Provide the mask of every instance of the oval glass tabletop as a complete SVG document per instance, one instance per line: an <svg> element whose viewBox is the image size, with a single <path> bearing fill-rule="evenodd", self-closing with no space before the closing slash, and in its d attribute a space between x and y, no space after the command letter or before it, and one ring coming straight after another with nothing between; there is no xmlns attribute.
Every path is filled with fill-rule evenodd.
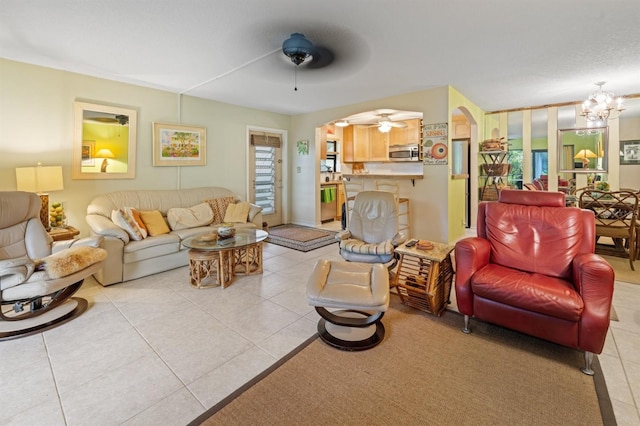
<svg viewBox="0 0 640 426"><path fill-rule="evenodd" d="M268 232L261 230L237 230L235 236L227 239L212 239L211 235L216 233L214 232L203 233L186 239L182 242L183 246L193 249L200 250L220 250L244 247L246 246L264 241L268 236Z"/></svg>

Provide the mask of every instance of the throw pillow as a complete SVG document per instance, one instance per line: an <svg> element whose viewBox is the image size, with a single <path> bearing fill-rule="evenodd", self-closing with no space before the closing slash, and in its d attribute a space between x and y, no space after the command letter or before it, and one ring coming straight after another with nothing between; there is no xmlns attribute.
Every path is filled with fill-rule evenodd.
<svg viewBox="0 0 640 426"><path fill-rule="evenodd" d="M139 211L141 218L145 225L148 231L150 236L155 236L165 234L170 232L170 230L162 215L157 209L153 211Z"/></svg>
<svg viewBox="0 0 640 426"><path fill-rule="evenodd" d="M189 208L172 208L167 211L167 220L171 229L174 230L185 229L208 225L213 221L213 212L209 204L204 202Z"/></svg>
<svg viewBox="0 0 640 426"><path fill-rule="evenodd" d="M212 223L217 224L222 223L227 209L227 206L235 201L235 197L231 196L227 197L223 197L212 199L206 199L202 201L209 204L213 212L213 219Z"/></svg>
<svg viewBox="0 0 640 426"><path fill-rule="evenodd" d="M136 209L132 208L131 209L131 213L134 219L138 225L141 229L142 230L147 231L143 221L142 220L139 213Z"/></svg>
<svg viewBox="0 0 640 426"><path fill-rule="evenodd" d="M129 207L125 207L123 210L125 214L129 216L134 222L142 236L144 240L148 236L148 232L138 213L136 209Z"/></svg>
<svg viewBox="0 0 640 426"><path fill-rule="evenodd" d="M226 211L224 218L224 222L246 223L248 216L250 208L250 203L242 201L234 204L229 204Z"/></svg>
<svg viewBox="0 0 640 426"><path fill-rule="evenodd" d="M111 219L115 225L121 228L126 231L129 236L132 240L138 241L143 239L142 233L140 231L134 219L130 216L125 213L121 208L117 210L112 210Z"/></svg>
<svg viewBox="0 0 640 426"><path fill-rule="evenodd" d="M257 214L261 212L263 208L260 206L254 204L250 204L250 207L248 217L248 221L250 221L252 222Z"/></svg>

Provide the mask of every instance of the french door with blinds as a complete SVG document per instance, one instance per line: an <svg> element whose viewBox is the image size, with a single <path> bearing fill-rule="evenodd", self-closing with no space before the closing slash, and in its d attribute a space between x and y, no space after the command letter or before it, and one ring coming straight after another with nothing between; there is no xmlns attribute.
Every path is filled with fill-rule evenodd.
<svg viewBox="0 0 640 426"><path fill-rule="evenodd" d="M273 133L261 132L251 130L250 135L250 145L249 152L250 172L249 201L262 207L263 220L270 226L282 225L282 182L281 135Z"/></svg>

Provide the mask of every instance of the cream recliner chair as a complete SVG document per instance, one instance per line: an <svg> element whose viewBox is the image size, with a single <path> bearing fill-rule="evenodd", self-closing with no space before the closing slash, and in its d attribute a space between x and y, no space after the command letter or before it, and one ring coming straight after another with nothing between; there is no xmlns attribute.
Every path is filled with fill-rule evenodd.
<svg viewBox="0 0 640 426"><path fill-rule="evenodd" d="M17 191L0 192L0 340L9 339L31 334L52 328L78 316L87 309L87 300L71 297L81 286L85 278L100 270L107 253L101 247L102 237L93 237L75 240L53 242L40 220L41 199L35 193Z"/></svg>
<svg viewBox="0 0 640 426"><path fill-rule="evenodd" d="M405 241L407 237L404 233L397 231L398 212L394 194L387 191L362 191L357 194L348 222L348 228L344 231L338 233L336 237L340 242L340 253L343 258L348 261L370 263L385 263L391 270L395 265L397 260L393 250Z"/></svg>

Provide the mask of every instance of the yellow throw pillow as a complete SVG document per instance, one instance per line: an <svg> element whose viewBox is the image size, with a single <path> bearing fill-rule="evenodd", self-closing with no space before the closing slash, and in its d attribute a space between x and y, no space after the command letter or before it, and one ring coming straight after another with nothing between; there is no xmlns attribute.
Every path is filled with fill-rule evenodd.
<svg viewBox="0 0 640 426"><path fill-rule="evenodd" d="M170 232L169 226L167 224L160 211L155 210L153 211L139 211L140 216L144 224L147 229L150 236L155 236L165 234Z"/></svg>
<svg viewBox="0 0 640 426"><path fill-rule="evenodd" d="M235 204L229 204L226 211L224 218L224 222L246 223L248 216L250 208L250 203L246 202L239 202Z"/></svg>

